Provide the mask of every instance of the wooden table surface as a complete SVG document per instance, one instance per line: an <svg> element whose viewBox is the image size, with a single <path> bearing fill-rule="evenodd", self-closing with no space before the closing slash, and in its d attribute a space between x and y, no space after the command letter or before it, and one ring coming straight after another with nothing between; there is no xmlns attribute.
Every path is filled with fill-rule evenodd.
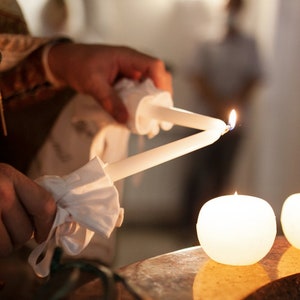
<svg viewBox="0 0 300 300"><path fill-rule="evenodd" d="M278 236L270 252L260 262L250 266L242 266L238 267L219 264L211 260L204 252L200 246L188 248L147 259L128 265L116 271L143 300L219 300L239 300L243 299L252 300L277 300L286 300L300 299L300 274L300 250L291 247L284 237ZM4 288L0 286L0 299L32 299L32 295L46 281L40 282L32 279L32 271L29 266L26 270L18 268L18 259L13 263L0 259L0 278L5 284ZM99 278L91 278L82 284L69 296L63 299L81 300L92 299L104 299ZM117 284L117 299L124 300L131 300L136 299L128 291L124 284ZM58 283L64 285L64 277L63 273ZM43 296L43 299L51 299Z"/></svg>
<svg viewBox="0 0 300 300"><path fill-rule="evenodd" d="M213 261L208 257L200 247L193 247L147 259L127 266L119 270L121 275L125 277L130 284L134 286L151 299L160 300L196 300L205 299L210 300L243 299L261 287L280 278L285 277L300 272L300 250L296 249L290 245L284 237L278 236L270 252L260 262L250 266L229 266L220 264ZM300 276L296 275L299 284L296 285L294 280L282 286L271 287L272 295L267 296L266 293L256 293L251 299L276 299L273 294L277 295L277 299L300 299ZM266 290L270 294L270 289Z"/></svg>

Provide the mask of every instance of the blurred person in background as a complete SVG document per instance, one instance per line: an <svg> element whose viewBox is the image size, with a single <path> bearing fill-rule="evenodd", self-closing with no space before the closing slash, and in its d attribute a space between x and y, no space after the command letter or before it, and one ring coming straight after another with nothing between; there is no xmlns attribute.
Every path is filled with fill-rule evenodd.
<svg viewBox="0 0 300 300"><path fill-rule="evenodd" d="M193 163L185 186L183 203L185 212L184 219L188 225L194 226L200 209L206 201L231 191L228 185L238 147L244 135L244 129L242 123L245 118L248 103L251 99L252 92L261 80L261 65L256 41L240 29L239 22L239 17L244 7L244 0L228 0L225 7L227 16L224 31L221 39L201 42L192 72L192 80L199 95L199 99L204 102L207 109L208 115L218 118L227 122L231 110L236 109L238 116L237 124L234 130L225 135L213 145L192 154Z"/></svg>

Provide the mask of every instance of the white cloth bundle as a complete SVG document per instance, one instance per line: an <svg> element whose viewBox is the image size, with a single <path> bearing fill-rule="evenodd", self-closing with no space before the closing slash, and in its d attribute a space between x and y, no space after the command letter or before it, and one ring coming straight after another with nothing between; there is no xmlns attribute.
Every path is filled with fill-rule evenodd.
<svg viewBox="0 0 300 300"><path fill-rule="evenodd" d="M66 176L57 176L51 175L40 177L35 181L52 193L54 198L57 202L57 214L52 228L46 241L35 248L30 255L29 262L38 276L43 277L48 275L54 247L59 246L69 255L78 255L88 246L95 232L107 239L111 234L114 228L121 225L123 217L123 211L120 207L119 194L114 184L104 170L104 163L97 157L101 154L101 159L111 163L116 157L120 159L125 156L124 150L127 146L129 132L127 128L118 124L107 115L93 99L79 95L74 98L72 103L66 107L52 131L50 137L40 151L35 162L31 166L30 173L31 177L40 173L61 174L66 170L74 169L85 159L96 157L82 167ZM157 89L149 78L141 83L125 79L116 84L116 88L129 111L130 119L128 126L131 131L140 135L154 136L159 133L160 128L167 130L171 128L173 124L143 117L139 111L140 104L145 101L164 106L172 106L173 102L170 94ZM43 253L43 259L38 261ZM83 136L81 129L85 132Z"/></svg>
<svg viewBox="0 0 300 300"><path fill-rule="evenodd" d="M44 176L36 180L39 184L52 193L57 203L57 212L55 220L47 240L35 248L31 253L29 257L29 262L38 276L43 277L48 276L53 250L56 245L62 247L65 252L70 255L75 255L81 252L89 243L95 232L107 238L109 237L115 227L121 225L123 218L123 209L120 207L118 193L113 183L104 171L104 166L100 159L96 157L86 164L86 165L67 176L62 177L54 176ZM46 251L45 257L38 263L40 255Z"/></svg>
<svg viewBox="0 0 300 300"><path fill-rule="evenodd" d="M31 164L28 174L30 178L35 179L46 174L49 175L64 176L78 169L84 165L90 160L96 156L106 163L122 160L128 156L128 141L130 133L127 127L116 122L101 107L93 98L87 95L77 94L65 107L57 119L48 137L42 146ZM90 243L77 257L83 259L97 260L110 265L115 257L116 233L114 233L108 238L98 234L94 234ZM123 181L118 181L115 185L118 190L120 205L122 204L123 185ZM36 247L36 243L31 240L27 247L33 248Z"/></svg>
<svg viewBox="0 0 300 300"><path fill-rule="evenodd" d="M173 124L166 122L153 119L143 116L140 111L141 106L146 102L149 103L167 107L173 107L173 101L170 93L162 90L157 89L154 85L151 79L147 79L142 82L133 81L128 79L122 79L115 87L122 99L127 108L130 117L127 125L132 133L140 135L147 135L151 138L159 133L160 128L164 130L169 130L172 128Z"/></svg>

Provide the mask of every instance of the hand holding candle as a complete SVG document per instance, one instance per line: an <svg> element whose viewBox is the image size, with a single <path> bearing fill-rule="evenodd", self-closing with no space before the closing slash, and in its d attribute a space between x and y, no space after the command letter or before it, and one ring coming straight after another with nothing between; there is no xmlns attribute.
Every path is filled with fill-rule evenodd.
<svg viewBox="0 0 300 300"><path fill-rule="evenodd" d="M268 253L274 242L276 235L276 220L274 212L271 206L264 200L255 197L235 194L219 197L211 200L204 204L199 213L197 225L197 233L200 244L209 257L220 263L231 265L248 265L256 263Z"/></svg>
<svg viewBox="0 0 300 300"><path fill-rule="evenodd" d="M233 110L230 116L230 124L226 125L224 121L211 117L193 113L188 111L176 108L172 106L172 102L169 98L170 94L158 90L147 81L138 86L131 86L132 90L130 95L137 95L130 99L130 110L131 120L134 120L134 128L141 134L146 134L154 120L158 120L162 123L167 124L175 124L205 131L203 131L193 135L147 151L117 162L105 165L105 171L110 178L114 182L157 165L212 144L220 138L219 137L235 127L236 114ZM126 89L123 94L129 93ZM136 101L136 105L131 103ZM161 99L166 97L168 99ZM159 103L163 103L161 106Z"/></svg>

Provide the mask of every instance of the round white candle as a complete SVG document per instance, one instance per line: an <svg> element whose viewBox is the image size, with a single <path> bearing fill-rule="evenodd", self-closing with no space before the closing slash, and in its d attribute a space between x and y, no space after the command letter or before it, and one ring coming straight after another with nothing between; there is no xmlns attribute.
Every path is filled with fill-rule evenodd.
<svg viewBox="0 0 300 300"><path fill-rule="evenodd" d="M200 244L208 256L217 262L230 265L250 265L255 263L262 259L270 250L274 242L276 235L276 218L272 207L264 200L255 197L243 195L228 195L213 199L204 204L199 213L197 224L197 233Z"/></svg>
<svg viewBox="0 0 300 300"><path fill-rule="evenodd" d="M300 193L296 193L288 197L285 201L282 208L281 215L281 223L283 232L290 244L296 248L300 249Z"/></svg>

